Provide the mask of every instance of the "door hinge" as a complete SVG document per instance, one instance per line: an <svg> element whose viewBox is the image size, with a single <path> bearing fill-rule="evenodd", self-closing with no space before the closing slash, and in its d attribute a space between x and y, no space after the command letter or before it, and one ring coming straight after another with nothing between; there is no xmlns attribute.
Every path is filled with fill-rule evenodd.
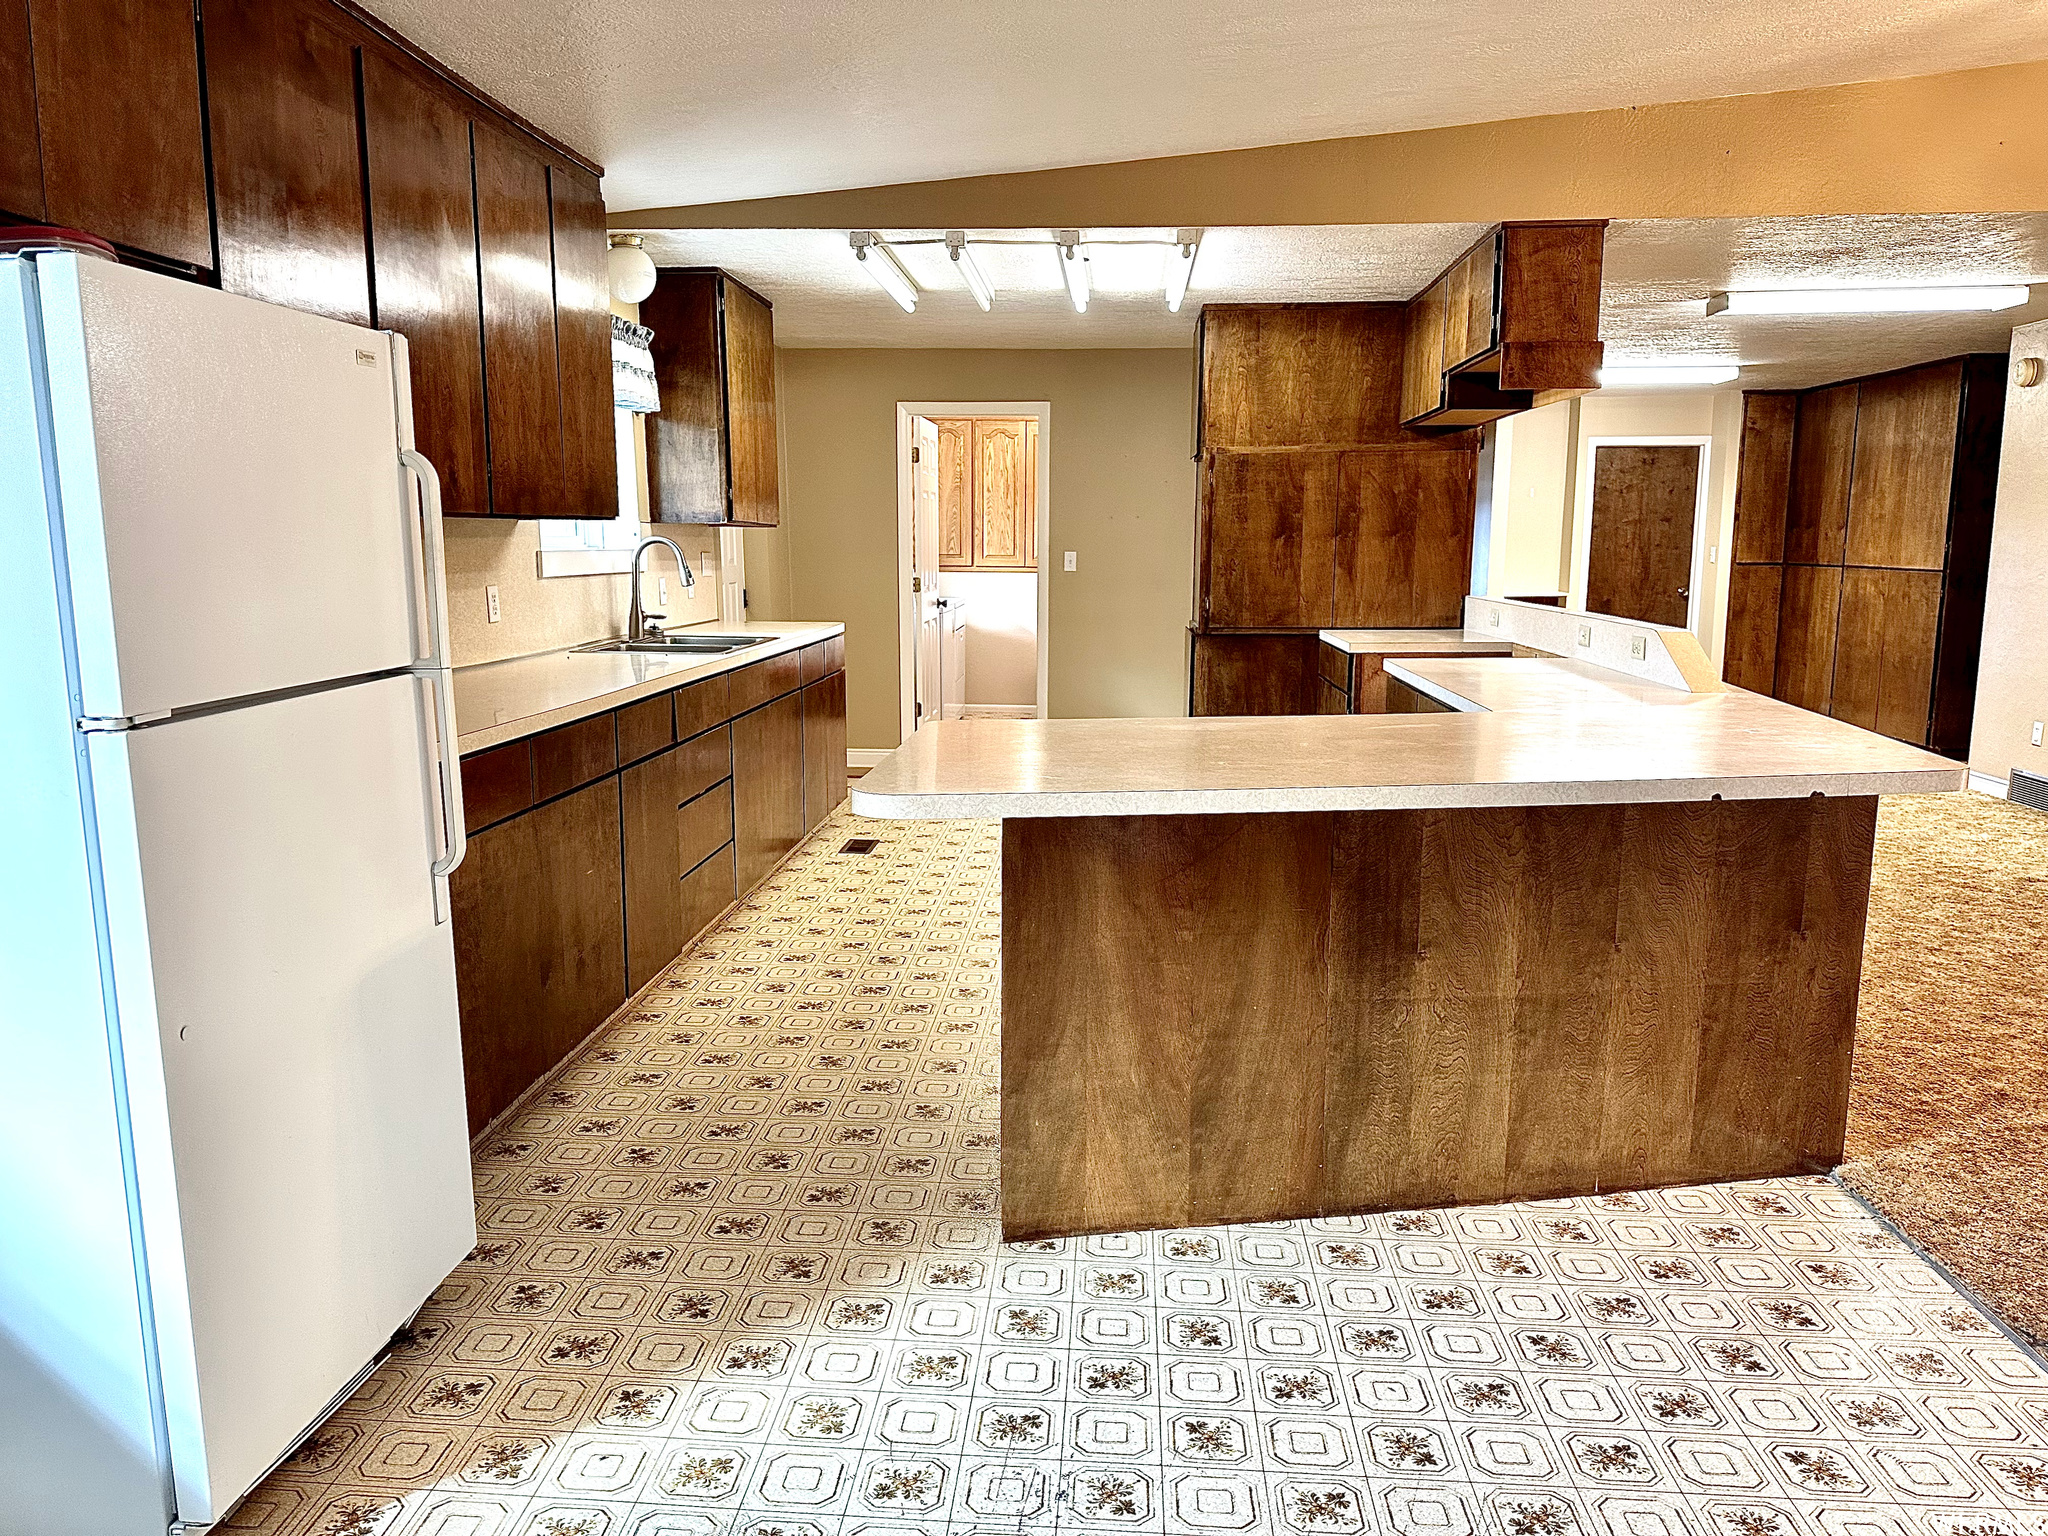
<svg viewBox="0 0 2048 1536"><path fill-rule="evenodd" d="M914 702L914 721L921 719L923 711L923 706L921 701Z"/></svg>
<svg viewBox="0 0 2048 1536"><path fill-rule="evenodd" d="M921 454L919 446L913 444L911 452L911 462L914 464L921 462Z"/></svg>
<svg viewBox="0 0 2048 1536"><path fill-rule="evenodd" d="M911 590L915 595L923 591L921 577L914 575L912 579L912 586Z"/></svg>

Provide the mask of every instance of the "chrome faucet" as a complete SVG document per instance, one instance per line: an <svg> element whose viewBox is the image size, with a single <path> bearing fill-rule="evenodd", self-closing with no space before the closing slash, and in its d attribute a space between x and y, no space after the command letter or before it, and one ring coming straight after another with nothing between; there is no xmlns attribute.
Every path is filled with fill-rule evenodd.
<svg viewBox="0 0 2048 1536"><path fill-rule="evenodd" d="M678 564L683 584L686 589L695 587L695 577L682 551L672 540L660 535L649 535L640 540L633 553L630 569L631 604L628 619L627 638L636 640L659 632L659 621L667 618L665 613L647 613L643 608L641 588L642 559L649 547L656 544L665 545L671 550Z"/></svg>

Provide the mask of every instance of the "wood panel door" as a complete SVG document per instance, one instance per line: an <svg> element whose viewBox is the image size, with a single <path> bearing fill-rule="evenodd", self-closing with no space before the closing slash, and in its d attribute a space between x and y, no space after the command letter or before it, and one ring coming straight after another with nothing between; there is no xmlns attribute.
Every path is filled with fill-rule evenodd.
<svg viewBox="0 0 2048 1536"><path fill-rule="evenodd" d="M597 179L582 171L557 165L549 168L564 465L564 509L570 516L607 521L619 512L618 442L613 403L608 248L605 214Z"/></svg>
<svg viewBox="0 0 2048 1536"><path fill-rule="evenodd" d="M1858 385L1849 383L1800 394L1797 406L1783 558L1789 563L1839 565L1843 560L1856 425Z"/></svg>
<svg viewBox="0 0 2048 1536"><path fill-rule="evenodd" d="M1688 621L1694 529L1703 449L1693 445L1603 445L1594 451L1586 606L1593 613L1680 627Z"/></svg>
<svg viewBox="0 0 2048 1536"><path fill-rule="evenodd" d="M805 778L805 831L817 827L847 796L846 705L845 674L839 670L802 689Z"/></svg>
<svg viewBox="0 0 2048 1536"><path fill-rule="evenodd" d="M1320 642L1315 634L1215 635L1191 634L1190 716L1222 716L1302 715L1320 712L1323 683L1319 670Z"/></svg>
<svg viewBox="0 0 2048 1536"><path fill-rule="evenodd" d="M1799 396L1791 392L1745 392L1743 425L1740 441L1731 560L1740 563L1779 563L1785 558L1786 517L1792 470L1792 454Z"/></svg>
<svg viewBox="0 0 2048 1536"><path fill-rule="evenodd" d="M1784 568L1776 564L1735 564L1729 568L1729 596L1723 677L1730 684L1769 696L1773 691L1777 658Z"/></svg>
<svg viewBox="0 0 2048 1536"><path fill-rule="evenodd" d="M1404 305L1363 303L1208 305L1203 310L1202 441L1206 449L1349 446L1415 439L1400 426L1404 355L1408 334Z"/></svg>
<svg viewBox="0 0 2048 1536"><path fill-rule="evenodd" d="M297 0L203 0L204 46L220 284L225 290L367 326L371 320L370 273L364 216L362 160L357 114L356 39L336 24L342 14L324 2L316 7Z"/></svg>
<svg viewBox="0 0 2048 1536"><path fill-rule="evenodd" d="M971 475L973 422L971 418L945 418L932 421L936 434L937 539L938 562L941 568L971 568L974 560L973 539L973 487Z"/></svg>
<svg viewBox="0 0 2048 1536"><path fill-rule="evenodd" d="M1216 449L1208 453L1202 488L1200 561L1204 626L1228 629L1323 627L1332 623L1337 501L1341 482L1341 454L1329 451L1240 452Z"/></svg>
<svg viewBox="0 0 2048 1536"><path fill-rule="evenodd" d="M409 344L416 444L439 471L447 512L477 516L490 511L480 299L469 120L442 91L376 48L362 50L362 113L376 325L405 334Z"/></svg>
<svg viewBox="0 0 2048 1536"><path fill-rule="evenodd" d="M1443 405L1445 392L1444 367L1447 325L1448 281L1441 279L1405 306L1401 416L1404 421L1431 413Z"/></svg>
<svg viewBox="0 0 2048 1536"><path fill-rule="evenodd" d="M1865 381L1860 384L1844 560L1847 565L1938 571L1945 563L1962 396L1963 360L1959 358Z"/></svg>
<svg viewBox="0 0 2048 1536"><path fill-rule="evenodd" d="M725 444L724 386L719 314L719 276L714 272L671 270L659 272L655 288L639 306L640 321L654 331L652 350L662 409L646 418L649 485L653 516L658 522L723 523L728 513Z"/></svg>
<svg viewBox="0 0 2048 1536"><path fill-rule="evenodd" d="M1837 566L1787 565L1784 569L1773 694L1780 700L1823 713L1830 707L1843 570Z"/></svg>
<svg viewBox="0 0 2048 1536"><path fill-rule="evenodd" d="M121 245L204 270L213 265L197 34L191 0L30 0L33 70L47 217L54 223L79 228Z"/></svg>
<svg viewBox="0 0 2048 1536"><path fill-rule="evenodd" d="M682 879L686 872L678 827L683 757L671 748L622 770L619 780L622 822L622 858L627 987L630 992L644 985L674 958L686 941Z"/></svg>
<svg viewBox="0 0 2048 1536"><path fill-rule="evenodd" d="M42 222L46 216L29 17L29 0L0 0L0 213L11 221Z"/></svg>
<svg viewBox="0 0 2048 1536"><path fill-rule="evenodd" d="M578 514L564 503L564 451L548 167L498 130L480 122L473 127L477 232L480 258L485 398L489 437L491 514L502 517L535 518Z"/></svg>
<svg viewBox="0 0 2048 1536"><path fill-rule="evenodd" d="M1917 746L1928 744L1938 629L1942 602L1942 575L1938 571L1849 568L1843 571L1829 713L1840 719Z"/></svg>
<svg viewBox="0 0 2048 1536"><path fill-rule="evenodd" d="M1464 598L1470 590L1476 490L1476 454L1463 449L1428 451L1394 449L1344 453L1335 533L1333 620L1339 626L1436 628L1461 626Z"/></svg>
<svg viewBox="0 0 2048 1536"><path fill-rule="evenodd" d="M721 277L729 486L729 521L750 526L776 526L779 522L779 500L772 313L768 303L732 279Z"/></svg>
<svg viewBox="0 0 2048 1536"><path fill-rule="evenodd" d="M803 702L801 692L792 692L732 722L734 826L739 891L743 894L759 883L803 837L805 830L804 795Z"/></svg>
<svg viewBox="0 0 2048 1536"><path fill-rule="evenodd" d="M1030 569L1033 564L1031 547L1033 512L1028 500L1031 477L1027 449L1027 422L1021 419L979 419L972 421L972 449L973 523L976 545L974 560L978 568Z"/></svg>

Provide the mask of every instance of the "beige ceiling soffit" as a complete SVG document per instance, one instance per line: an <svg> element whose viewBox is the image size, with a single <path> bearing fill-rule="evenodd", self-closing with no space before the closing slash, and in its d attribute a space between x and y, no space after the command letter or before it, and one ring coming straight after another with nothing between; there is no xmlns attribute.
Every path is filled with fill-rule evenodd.
<svg viewBox="0 0 2048 1536"><path fill-rule="evenodd" d="M1760 215L2024 211L2048 203L2048 61L1878 82L1137 161L654 210L611 210L610 223L624 228L967 228L1481 222L1551 218L1688 218Z"/></svg>

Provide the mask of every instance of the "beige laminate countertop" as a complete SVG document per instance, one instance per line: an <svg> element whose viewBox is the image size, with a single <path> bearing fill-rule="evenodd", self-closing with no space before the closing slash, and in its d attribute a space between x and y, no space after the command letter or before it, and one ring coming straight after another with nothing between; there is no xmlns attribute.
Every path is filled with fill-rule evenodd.
<svg viewBox="0 0 2048 1536"><path fill-rule="evenodd" d="M1476 635L1462 629L1325 629L1319 632L1320 641L1352 655L1452 654L1463 655L1512 655L1514 645L1510 641Z"/></svg>
<svg viewBox="0 0 2048 1536"><path fill-rule="evenodd" d="M710 623L690 627L706 633L769 636L765 643L711 658L622 652L586 653L564 650L457 668L454 677L459 752L465 755L635 701L642 697L725 672L844 633L843 622L778 623L751 622L739 624Z"/></svg>
<svg viewBox="0 0 2048 1536"><path fill-rule="evenodd" d="M914 819L1128 815L1581 804L1945 792L1963 787L1965 766L1817 714L1737 689L1697 694L1566 659L1452 658L1389 662L1388 673L1466 712L1391 715L934 722L852 785L852 808L861 815Z"/></svg>

